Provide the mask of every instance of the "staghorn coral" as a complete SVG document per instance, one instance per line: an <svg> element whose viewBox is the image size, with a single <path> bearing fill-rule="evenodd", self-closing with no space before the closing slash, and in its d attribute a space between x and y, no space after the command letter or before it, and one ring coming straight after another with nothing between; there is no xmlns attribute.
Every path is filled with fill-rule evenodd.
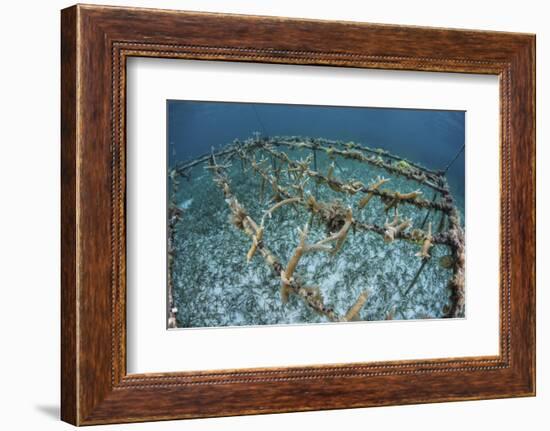
<svg viewBox="0 0 550 431"><path fill-rule="evenodd" d="M319 252L333 254L342 249L350 230L368 231L382 236L386 242L405 240L422 245L417 255L424 261L430 259L432 245L439 244L449 248L450 252L444 259L437 255L438 261L453 272L448 284L452 299L444 310L449 317L461 316L464 312L464 240L459 218L446 184L439 176L408 161L392 163L394 156L386 152L371 155L367 154L370 150L358 144L299 138L258 138L241 142L207 157L204 161L210 161L208 168L230 209L231 223L253 241L246 252L247 263L259 254L280 281L281 303L287 303L291 295L298 297L312 310L332 321L348 321L357 319L367 300L366 292L362 292L343 315L338 315L334 308L326 305L319 286L306 284L305 264L299 265L306 254ZM343 177L345 173L336 161L340 157L370 164L394 174L416 181L441 193L443 199L430 201L422 198L422 191L382 190L381 186L390 180L379 176L367 185L357 179L345 180L334 175L338 166L338 176ZM298 217L306 210L310 221L298 232L298 243L286 264L265 246L265 230L274 231L266 237L272 241L278 223L266 223L276 211L289 204ZM230 161L236 157L242 168L259 178L259 193L254 197L263 203L267 186L271 191L271 206L264 210L258 225L233 194L227 173L231 169ZM345 196L363 193L352 205L361 210L373 199L379 199L385 206L386 212L394 208L394 218L382 226L354 219L352 210L339 199L323 202L317 194L313 194L312 186L323 185ZM440 227L433 234L431 222L426 232L412 225L412 219L398 217L402 205L408 205L420 210L424 208L442 213ZM287 153L274 150L279 145L300 149L300 151L324 151L332 160L327 172L318 165L315 153L294 161ZM310 228L320 221L324 224L327 237L308 244ZM178 180L194 161L169 172L173 187L177 188ZM387 308L389 318L396 312L394 308ZM174 324L174 316L169 315L169 326ZM403 309L397 309L397 313L403 317ZM449 229L443 231L446 223Z"/></svg>
<svg viewBox="0 0 550 431"><path fill-rule="evenodd" d="M261 242L263 237L264 227L260 226L256 231L252 239L252 244L246 256L247 263L248 262L250 262L256 251L258 246Z"/></svg>
<svg viewBox="0 0 550 431"><path fill-rule="evenodd" d="M284 284L290 285L292 277L300 259L307 249L306 241L308 233L309 227L307 223L303 229L298 229L299 235L299 243L294 252L294 253L289 261L285 270L281 272L281 278Z"/></svg>
<svg viewBox="0 0 550 431"><path fill-rule="evenodd" d="M261 224L263 227L265 220L266 216L267 217L271 218L274 211L281 207L285 205L294 203L298 202L302 199L298 197L292 197L294 198L289 198L282 200L278 202L266 211L265 211L264 215L261 220Z"/></svg>
<svg viewBox="0 0 550 431"><path fill-rule="evenodd" d="M332 251L333 254L337 252L342 246L347 236L350 227L353 221L353 216L351 208L348 208L346 212L346 217L345 215L344 223L340 229L340 230L335 233L329 237L325 239L318 242L317 245L322 245L328 242L337 241Z"/></svg>
<svg viewBox="0 0 550 431"><path fill-rule="evenodd" d="M367 205L374 195L374 192L379 189L380 186L391 180L388 178L384 178L379 176L376 181L369 185L368 190L368 194L359 201L358 205L359 209L363 208Z"/></svg>
<svg viewBox="0 0 550 431"><path fill-rule="evenodd" d="M298 228L299 238L299 243L292 256L282 277L283 281L286 280L287 284L290 281L298 263L303 254L315 251L322 251L329 252L333 254L340 250L345 240L353 220L351 209L348 209L345 218L344 223L340 229L326 238L319 241L313 244L308 244L306 242L309 230L309 224L306 224L303 229ZM331 242L336 242L333 247L326 245Z"/></svg>
<svg viewBox="0 0 550 431"><path fill-rule="evenodd" d="M391 242L395 240L396 235L405 230L412 225L411 219L407 219L401 220L399 217L398 211L396 208L393 222L388 223L387 218L384 227L385 230L384 235L384 242Z"/></svg>
<svg viewBox="0 0 550 431"><path fill-rule="evenodd" d="M416 191L406 193L402 193L398 191L392 192L394 193L390 192L382 198L386 205L383 211L387 212L391 209L395 208L403 201L415 201L423 193L417 189Z"/></svg>
<svg viewBox="0 0 550 431"><path fill-rule="evenodd" d="M354 304L350 308L342 320L347 321L359 320L358 316L361 309L362 309L368 298L368 293L364 290L358 297Z"/></svg>
<svg viewBox="0 0 550 431"><path fill-rule="evenodd" d="M357 183L355 181L355 186L340 180L331 175L331 178L320 173L303 166L299 168L297 163L289 158L287 154L283 152L275 151L271 145L263 145L261 149L285 162L291 167L300 171L317 182L325 184L335 191L343 193L353 194L358 191L365 193L372 193L381 198L384 203L390 203L392 202L411 205L421 208L430 208L441 211L448 212L452 210L452 205L447 202L435 202L429 201L420 197L421 193L418 191L407 193L403 193L380 190L371 190L367 187L356 190ZM420 181L427 185L432 186L431 182L427 181ZM438 190L445 190L438 186L433 186Z"/></svg>
<svg viewBox="0 0 550 431"><path fill-rule="evenodd" d="M308 197L307 205L313 214L318 214L325 224L327 234L338 231L345 225L348 214L351 210L343 205L343 203L339 200L334 200L328 203L319 202L312 196Z"/></svg>
<svg viewBox="0 0 550 431"><path fill-rule="evenodd" d="M244 230L244 221L247 216L246 211L242 208L239 203L235 201L233 210L230 214L230 220L233 225L239 229Z"/></svg>
<svg viewBox="0 0 550 431"><path fill-rule="evenodd" d="M428 259L431 257L430 252L429 254L430 250L433 246L433 242L431 222L429 222L428 226L428 230L424 238L423 243L421 249L416 255L417 256L424 260Z"/></svg>
<svg viewBox="0 0 550 431"><path fill-rule="evenodd" d="M281 263L270 250L266 248L261 240L263 233L263 227L258 226L256 222L248 215L242 206L233 195L226 178L223 174L223 168L219 165L217 165L214 157L211 157L210 168L214 175L215 182L223 191L227 202L232 212L240 213L242 230L253 239L253 248L249 249L249 253L259 251L268 265L272 268L275 274L279 274L282 281L281 292L281 299L284 304L287 300L290 293L294 293L305 301L310 308L334 321L342 320L331 307L325 306L320 296L310 295L310 289L305 286L293 276L294 271L303 253L308 230L307 225L300 233L300 243L285 270ZM171 315L168 320L168 324L172 324Z"/></svg>

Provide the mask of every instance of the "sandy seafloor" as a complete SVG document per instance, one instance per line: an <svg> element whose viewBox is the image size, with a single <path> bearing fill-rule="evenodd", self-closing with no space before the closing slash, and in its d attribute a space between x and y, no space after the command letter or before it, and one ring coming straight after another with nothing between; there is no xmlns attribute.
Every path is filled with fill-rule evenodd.
<svg viewBox="0 0 550 431"><path fill-rule="evenodd" d="M212 180L212 174L202 165L193 168L190 182L182 178L176 200L179 207L184 209L183 217L176 229L174 244L173 283L178 327L202 327L317 323L328 321L312 310L299 298L292 294L288 303L283 304L280 297L280 278L275 277L258 252L247 265L246 256L252 240L243 232L230 223L230 211L221 191ZM342 249L334 256L321 252L307 254L300 260L296 273L309 285L319 285L326 305L332 306L338 314L344 315L362 291L368 291L368 299L359 315L359 320L411 319L442 318L444 306L451 300L447 284L452 271L439 266L439 258L449 253L446 246L434 246L431 251L432 257L408 295L403 295L421 264L421 259L415 255L420 246L404 241L386 243L377 233L351 230ZM287 205L277 210L265 224L264 244L286 265L298 242L297 228L304 226L309 219L309 211L298 205ZM267 186L263 202L259 202L260 178L250 169L244 170L235 159L228 170L232 191L254 220L259 223L263 213L274 204L268 201L271 195ZM354 161L338 158L334 176L344 180L357 179L367 185L379 175L392 179L381 188L405 192L421 189L425 199L432 199L434 191L413 181L394 176L379 168ZM353 196L339 194L320 184L316 192L319 200L326 202L337 199L352 207L355 219L381 225L385 222L384 204L375 196L363 210L357 210L357 202L362 196L361 192ZM400 205L399 212L402 217L412 218L413 228L420 226L427 212L408 205ZM326 237L325 227L317 220L310 228L308 242L312 243ZM318 152L318 169L326 174L330 161L324 153ZM286 150L293 159L305 158L310 152L306 150ZM429 216L435 231L439 224L441 213L433 212ZM315 183L310 181L306 190L315 194ZM463 203L458 210L463 215Z"/></svg>

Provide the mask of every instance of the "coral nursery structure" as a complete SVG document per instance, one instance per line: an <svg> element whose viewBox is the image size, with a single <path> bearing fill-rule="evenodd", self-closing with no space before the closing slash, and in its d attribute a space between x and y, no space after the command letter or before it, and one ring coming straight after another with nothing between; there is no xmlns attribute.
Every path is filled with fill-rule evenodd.
<svg viewBox="0 0 550 431"><path fill-rule="evenodd" d="M370 148L356 143L304 137L261 137L257 133L253 138L233 143L190 161L177 163L171 170L168 218L168 327L279 323L455 317L464 317L464 233L460 212L454 202L444 171L432 170L381 149ZM202 206L220 220L221 226L200 230L201 215L194 214L192 220L187 218L193 211L193 198L183 190L201 181ZM202 234L211 238L203 244L211 248L191 261L189 243ZM210 270L206 262L217 253L225 255L229 262L219 262ZM208 304L216 318L200 317L197 304ZM285 318L284 313L292 304L294 317ZM191 262L197 267L191 271L183 267ZM226 282L220 285L220 273L225 273ZM240 284L238 291L232 290L232 283ZM235 278L249 273L247 280ZM208 279L208 270L216 274Z"/></svg>

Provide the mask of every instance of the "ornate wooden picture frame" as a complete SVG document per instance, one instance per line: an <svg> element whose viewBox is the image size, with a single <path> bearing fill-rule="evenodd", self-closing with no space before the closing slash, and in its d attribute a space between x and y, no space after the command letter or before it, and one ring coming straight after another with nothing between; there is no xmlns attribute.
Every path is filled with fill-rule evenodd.
<svg viewBox="0 0 550 431"><path fill-rule="evenodd" d="M61 416L64 421L78 425L330 409L525 396L535 395L535 39L534 35L340 22L78 5L62 11L61 45L62 197L62 235ZM500 353L496 356L267 368L215 370L129 375L126 370L126 109L126 59L136 57L146 57L303 65L324 65L355 68L471 73L498 75L500 84Z"/></svg>

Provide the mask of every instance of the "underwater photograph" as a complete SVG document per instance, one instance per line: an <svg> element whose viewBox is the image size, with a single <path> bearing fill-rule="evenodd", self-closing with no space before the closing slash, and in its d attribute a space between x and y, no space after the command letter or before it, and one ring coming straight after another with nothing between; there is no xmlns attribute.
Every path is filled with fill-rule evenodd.
<svg viewBox="0 0 550 431"><path fill-rule="evenodd" d="M331 323L337 322L465 318L465 111L387 108L167 100L167 328L186 328Z"/></svg>

